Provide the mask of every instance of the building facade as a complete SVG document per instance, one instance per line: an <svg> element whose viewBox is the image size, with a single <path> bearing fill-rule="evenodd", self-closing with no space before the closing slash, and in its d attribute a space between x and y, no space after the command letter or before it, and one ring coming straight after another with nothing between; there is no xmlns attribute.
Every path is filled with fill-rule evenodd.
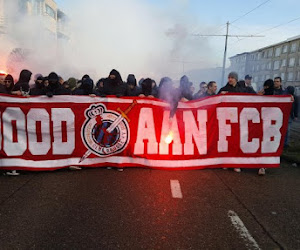
<svg viewBox="0 0 300 250"><path fill-rule="evenodd" d="M239 54L229 58L231 63L230 70L238 72L240 78L242 79L248 74L253 77L253 82L259 84L257 85L261 88L265 80L279 76L282 78L283 86L294 86L300 88L300 36L297 36L282 42L272 45L250 52Z"/></svg>
<svg viewBox="0 0 300 250"><path fill-rule="evenodd" d="M57 4L52 0L18 0L14 1L8 0L0 0L0 34L7 34L9 26L12 26L18 18L22 15L26 16L39 17L43 28L49 35L55 39L60 38L69 39L68 24L69 20L64 12L58 8Z"/></svg>

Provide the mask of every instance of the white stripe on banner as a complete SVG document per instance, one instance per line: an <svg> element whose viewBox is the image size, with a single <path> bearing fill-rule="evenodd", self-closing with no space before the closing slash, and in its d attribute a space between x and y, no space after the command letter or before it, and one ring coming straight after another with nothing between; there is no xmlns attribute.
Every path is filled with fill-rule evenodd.
<svg viewBox="0 0 300 250"><path fill-rule="evenodd" d="M73 165L78 165L85 166L97 164L103 164L107 163L118 164L134 164L151 167L178 168L186 168L193 167L210 166L226 164L242 164L244 165L259 164L263 165L268 164L280 164L280 157L234 157L212 158L206 159L184 160L153 160L142 158L123 157L115 156L104 158L94 158L86 159L83 163L79 164L80 158L74 158L54 160L37 161L27 160L17 158L9 159L0 159L0 166L5 167L16 166L20 167L45 168L50 168L63 167Z"/></svg>
<svg viewBox="0 0 300 250"><path fill-rule="evenodd" d="M269 96L247 95L218 95L211 98L207 98L203 100L198 101L194 101L186 103L180 102L177 108L198 108L203 106L214 105L222 102L223 103L287 103L292 102L290 97ZM97 103L101 102L122 103L132 103L132 99L108 97L108 98L84 96L77 96L68 95L64 96L55 96L51 98L45 96L41 96L26 98L19 97L0 96L0 102L15 103L73 103ZM138 104L150 104L163 107L167 107L170 105L162 101L158 101L150 99L137 99Z"/></svg>

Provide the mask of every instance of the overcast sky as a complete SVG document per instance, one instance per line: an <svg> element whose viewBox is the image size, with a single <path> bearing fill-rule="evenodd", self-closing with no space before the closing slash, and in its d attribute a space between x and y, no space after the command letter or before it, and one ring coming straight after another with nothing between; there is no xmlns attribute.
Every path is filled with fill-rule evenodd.
<svg viewBox="0 0 300 250"><path fill-rule="evenodd" d="M282 41L294 36L300 35L300 1L296 0L254 0L248 1L228 0L224 1L216 0L203 1L199 0L74 0L56 0L58 5L71 19L73 23L73 39L82 39L82 47L94 51L86 53L86 60L93 61L93 56L107 63L99 66L106 72L110 68L118 67L127 73L131 70L142 74L146 71L150 77L164 72L168 75L173 76L182 71L182 61L186 61L185 70L216 67L222 66L225 37L196 37L192 34L212 35L216 34L221 35L226 33L226 21L232 22L229 29L231 35L262 35L266 37L254 38L230 38L228 46L228 57L244 52L253 50ZM271 29L278 25L286 23L299 17L299 19L286 25ZM126 60L128 65L126 69Z"/></svg>

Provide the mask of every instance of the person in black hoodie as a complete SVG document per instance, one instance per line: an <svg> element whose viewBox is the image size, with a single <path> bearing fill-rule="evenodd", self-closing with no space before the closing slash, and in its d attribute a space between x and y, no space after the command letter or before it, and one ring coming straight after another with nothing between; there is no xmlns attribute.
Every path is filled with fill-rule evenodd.
<svg viewBox="0 0 300 250"><path fill-rule="evenodd" d="M51 72L48 77L49 85L46 90L46 94L48 97L52 97L54 95L71 95L70 90L65 89L59 82L59 78L57 74L55 72Z"/></svg>
<svg viewBox="0 0 300 250"><path fill-rule="evenodd" d="M185 75L181 77L180 82L179 90L181 95L181 101L188 101L193 99L193 94L191 90L191 86L194 85L191 83L186 75Z"/></svg>
<svg viewBox="0 0 300 250"><path fill-rule="evenodd" d="M269 79L265 81L263 86L264 88L263 95L274 95L274 81L271 79Z"/></svg>
<svg viewBox="0 0 300 250"><path fill-rule="evenodd" d="M11 94L11 92L14 86L14 80L12 76L13 75L8 74L5 78L4 81L7 94Z"/></svg>
<svg viewBox="0 0 300 250"><path fill-rule="evenodd" d="M38 76L35 82L35 84L34 88L30 89L30 95L35 96L42 95L46 95L46 89L43 83L44 79L42 75Z"/></svg>
<svg viewBox="0 0 300 250"><path fill-rule="evenodd" d="M125 96L126 92L126 86L123 82L120 74L117 70L113 69L110 73L108 78L105 79L103 83L103 88L99 94L100 96L113 95L117 96L118 97Z"/></svg>
<svg viewBox="0 0 300 250"><path fill-rule="evenodd" d="M26 95L28 94L30 89L29 82L31 78L32 74L33 73L28 70L25 69L20 72L19 80L14 86L11 92L12 94L19 95Z"/></svg>
<svg viewBox="0 0 300 250"><path fill-rule="evenodd" d="M218 94L233 93L243 93L245 92L244 88L241 87L238 83L238 74L235 72L230 72L228 76L228 83L223 87L219 90Z"/></svg>
<svg viewBox="0 0 300 250"><path fill-rule="evenodd" d="M145 79L141 85L141 92L139 96L140 97L147 97L154 98L154 96L152 94L152 88L153 80L149 78L148 78L146 79Z"/></svg>
<svg viewBox="0 0 300 250"><path fill-rule="evenodd" d="M171 110L170 111L170 118L174 116L175 113L179 102L181 98L181 94L180 91L177 90L179 89L175 89L173 85L173 81L168 77L163 77L160 82L158 90L158 98L162 100L167 101L170 105Z"/></svg>
<svg viewBox="0 0 300 250"><path fill-rule="evenodd" d="M140 94L140 90L137 86L137 81L134 74L129 74L127 78L127 83L126 96L138 96Z"/></svg>
<svg viewBox="0 0 300 250"><path fill-rule="evenodd" d="M94 84L93 80L89 77L83 77L81 81L81 85L72 92L73 95L89 95L94 94L93 89L94 91Z"/></svg>

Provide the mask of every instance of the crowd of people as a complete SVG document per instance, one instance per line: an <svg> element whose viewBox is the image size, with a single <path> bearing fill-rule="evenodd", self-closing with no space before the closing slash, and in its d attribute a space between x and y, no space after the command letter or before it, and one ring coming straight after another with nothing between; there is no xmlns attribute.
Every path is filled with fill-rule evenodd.
<svg viewBox="0 0 300 250"><path fill-rule="evenodd" d="M289 134L291 123L298 118L298 101L295 95L295 87L289 86L284 90L281 77L276 77L274 79L268 79L264 82L263 89L256 93L251 84L252 76L246 75L244 80L239 80L237 72L230 72L228 76L228 83L217 92L217 83L214 81L200 83L198 92L194 94L194 88L192 83L187 76L181 76L179 87L175 88L174 83L170 77L163 77L160 81L158 86L154 80L149 78L137 80L134 74L129 74L126 82L123 81L120 73L114 69L110 72L107 78L102 78L95 84L89 75L85 75L79 80L72 77L66 81L56 73L52 71L47 77L40 74L34 75L34 86L30 87L30 81L33 73L25 69L20 72L19 80L16 83L10 74L0 77L0 93L23 96L30 96L45 95L49 97L56 95L87 95L104 97L109 95L113 95L118 97L127 96L133 96L153 98L157 98L169 102L174 113L179 101L185 102L219 94L234 93L246 93L262 95L282 95L287 94L293 96L294 100L293 106L289 120L289 124L284 146L285 148L289 146ZM261 168L258 172L260 176L265 174L265 169ZM241 171L238 167L233 170L239 172Z"/></svg>

